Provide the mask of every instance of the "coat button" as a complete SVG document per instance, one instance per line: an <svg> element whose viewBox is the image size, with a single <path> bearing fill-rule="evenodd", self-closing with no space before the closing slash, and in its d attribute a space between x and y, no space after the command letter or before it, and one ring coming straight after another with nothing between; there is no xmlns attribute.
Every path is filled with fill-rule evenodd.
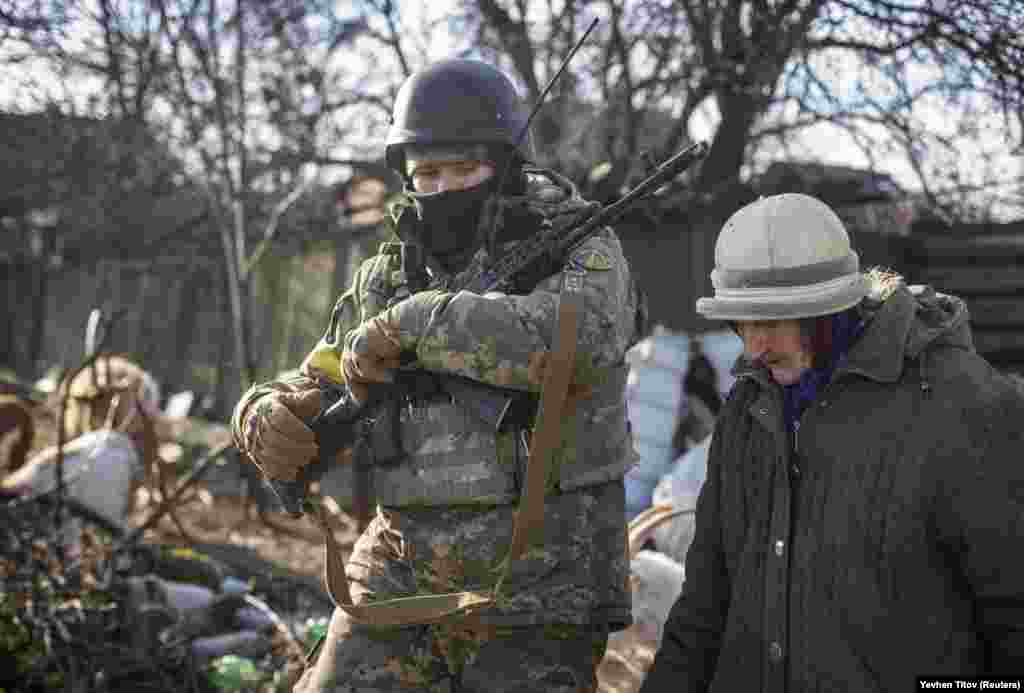
<svg viewBox="0 0 1024 693"><path fill-rule="evenodd" d="M823 409L828 408L829 404L830 406L830 401L826 399L822 399L820 403L820 408Z"/></svg>
<svg viewBox="0 0 1024 693"><path fill-rule="evenodd" d="M766 408L761 408L759 411L759 412L762 416L766 416L768 413L768 409Z"/></svg>
<svg viewBox="0 0 1024 693"><path fill-rule="evenodd" d="M773 663L777 663L781 661L783 656L783 650L781 645L777 642L772 642L769 647L768 654L770 659Z"/></svg>
<svg viewBox="0 0 1024 693"><path fill-rule="evenodd" d="M774 547L775 555L781 557L784 553L785 543L782 539L775 541Z"/></svg>

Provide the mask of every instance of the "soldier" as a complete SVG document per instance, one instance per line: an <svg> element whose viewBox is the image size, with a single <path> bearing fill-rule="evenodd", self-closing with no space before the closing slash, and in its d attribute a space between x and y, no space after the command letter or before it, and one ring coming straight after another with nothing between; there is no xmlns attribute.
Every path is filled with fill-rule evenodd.
<svg viewBox="0 0 1024 693"><path fill-rule="evenodd" d="M379 505L354 547L346 568L354 604L369 605L394 598L490 589L502 577L501 598L479 610L429 623L384 627L352 615L354 608L336 608L327 636L295 689L303 691L582 691L596 688L595 670L605 650L609 633L629 626L623 473L635 461L624 408L625 351L635 339L637 295L617 236L606 227L541 275L505 291L481 295L444 289L451 275L505 253L543 228L572 223L594 209L562 175L530 165L524 108L509 77L484 62L446 59L410 76L399 90L386 146L386 161L405 181L404 201L393 210L398 236L422 245L431 257L426 269L401 259L415 256L409 244L383 243L377 255L362 264L350 288L337 302L326 333L303 362L297 376L253 387L237 405L232 425L238 446L271 478L294 479L299 468L318 453L309 421L322 407L321 386L343 384L362 402L378 383L393 381L400 354L413 355L420 370L458 376L520 394L495 432L442 392L405 393L398 420L404 457L374 463L372 483ZM584 395L561 421L562 441L548 463L543 541L506 565L535 420L535 399L554 340L561 288L567 275L577 280L583 308L579 321L573 392Z"/></svg>

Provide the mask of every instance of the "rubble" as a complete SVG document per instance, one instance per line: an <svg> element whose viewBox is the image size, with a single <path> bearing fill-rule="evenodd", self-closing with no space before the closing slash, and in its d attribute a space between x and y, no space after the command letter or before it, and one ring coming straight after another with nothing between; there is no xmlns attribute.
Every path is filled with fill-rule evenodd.
<svg viewBox="0 0 1024 693"><path fill-rule="evenodd" d="M10 465L11 444L4 444L0 478L0 690L15 693L60 689L100 691L198 691L229 690L272 691L288 689L300 671L309 636L322 629L333 607L316 579L305 579L245 553L243 547L188 546L187 531L173 512L211 494L194 486L230 444L226 440L210 449L185 435L181 420L171 427L177 460L169 464L147 433L155 430L155 384L147 379L120 378L123 368L98 368L90 391L78 391L74 406L69 405L68 388L58 388L48 416L33 417L35 427L46 423L23 464ZM157 541L163 523L181 524L183 544ZM6 428L6 439L25 439L23 422ZM170 472L171 480L154 486L156 475ZM56 440L63 445L38 446Z"/></svg>

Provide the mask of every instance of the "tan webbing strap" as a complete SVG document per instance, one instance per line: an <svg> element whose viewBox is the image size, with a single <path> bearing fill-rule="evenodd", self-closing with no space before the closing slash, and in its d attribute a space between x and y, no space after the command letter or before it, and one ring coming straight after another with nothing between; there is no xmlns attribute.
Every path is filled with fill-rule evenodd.
<svg viewBox="0 0 1024 693"><path fill-rule="evenodd" d="M325 583L332 601L356 622L379 627L396 627L437 622L454 616L465 617L495 602L513 561L521 557L529 546L543 541L545 484L551 456L561 443L562 416L575 367L577 328L581 306L582 275L566 272L560 294L554 349L544 375L536 426L531 441L525 481L515 518L511 546L493 590L403 597L357 605L353 604L341 549L331 529L323 505L318 503L316 516L325 538Z"/></svg>
<svg viewBox="0 0 1024 693"><path fill-rule="evenodd" d="M515 522L509 556L509 561L521 558L529 545L543 542L545 488L550 459L561 443L562 417L570 384L575 370L578 316L581 311L582 295L582 275L566 271L560 296L553 352L545 372L541 390L540 404L530 445L525 481Z"/></svg>
<svg viewBox="0 0 1024 693"><path fill-rule="evenodd" d="M335 605L351 617L355 622L382 627L395 627L436 622L455 615L462 614L493 603L493 596L488 592L466 592L436 595L427 595L398 598L360 605L353 604L341 548L330 527L323 504L318 504L316 516L325 538L325 572L324 579L328 593Z"/></svg>

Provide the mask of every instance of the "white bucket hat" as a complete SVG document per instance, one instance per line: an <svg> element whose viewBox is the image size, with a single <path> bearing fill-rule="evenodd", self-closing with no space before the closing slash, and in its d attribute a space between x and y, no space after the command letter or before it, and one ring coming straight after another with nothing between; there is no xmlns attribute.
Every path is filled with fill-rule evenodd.
<svg viewBox="0 0 1024 693"><path fill-rule="evenodd" d="M860 271L858 255L851 248L849 237L841 220L828 206L816 198L802 194L781 194L760 199L740 209L727 220L716 242L715 267L711 274L715 297L699 298L696 305L697 312L712 320L774 320L807 318L840 312L859 303L868 292L868 281Z"/></svg>

